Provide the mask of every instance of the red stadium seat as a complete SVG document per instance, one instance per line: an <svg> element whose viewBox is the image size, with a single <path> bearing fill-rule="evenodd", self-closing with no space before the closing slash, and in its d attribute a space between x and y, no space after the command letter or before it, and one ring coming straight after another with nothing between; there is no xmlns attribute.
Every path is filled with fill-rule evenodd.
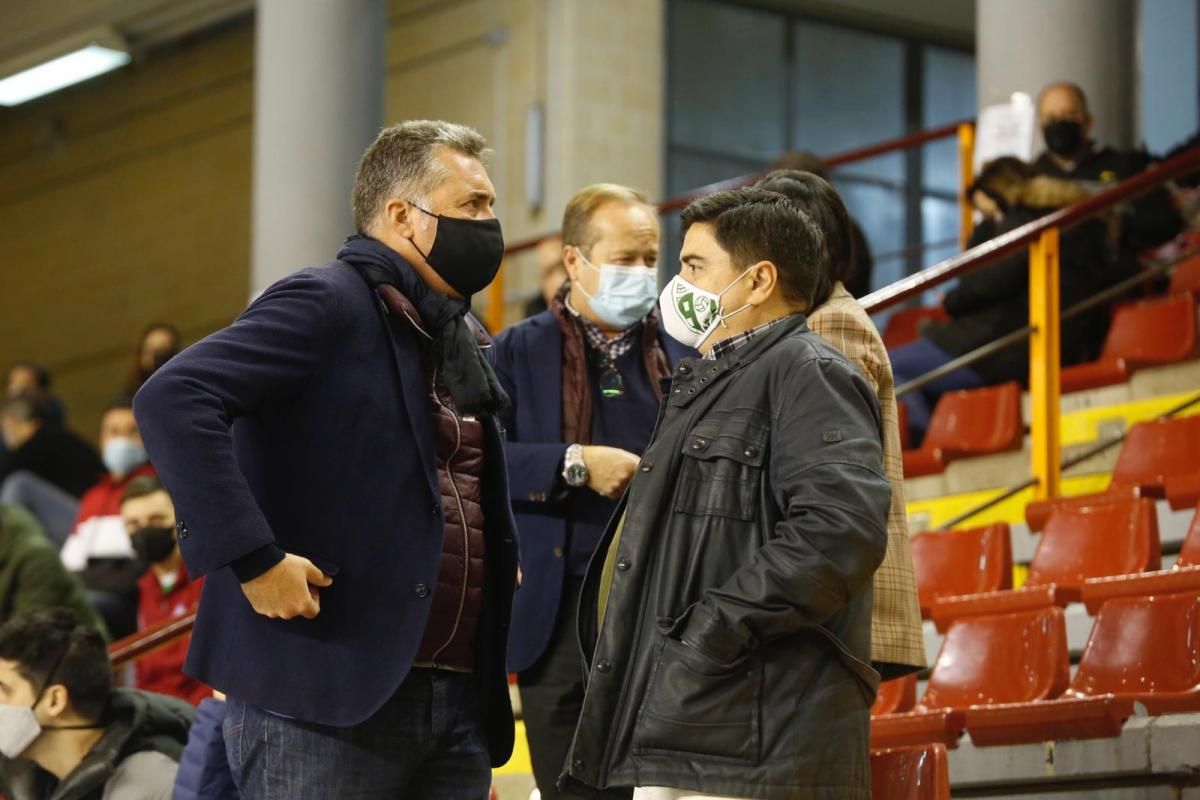
<svg viewBox="0 0 1200 800"><path fill-rule="evenodd" d="M1195 455L1200 452L1200 415L1138 423L1131 428L1121 448L1109 487L1102 493L1031 502L1027 505L1025 515L1031 530L1039 531L1055 509L1093 505L1115 498L1174 496L1177 507L1188 507L1200 501L1194 494L1200 481L1200 462ZM1191 503L1183 504L1188 497L1194 497Z"/></svg>
<svg viewBox="0 0 1200 800"><path fill-rule="evenodd" d="M1012 589L1012 564L1010 528L1006 523L999 523L970 530L942 532L925 532L911 537L911 550L916 576L922 616L927 619L933 603L938 597L965 595Z"/></svg>
<svg viewBox="0 0 1200 800"><path fill-rule="evenodd" d="M871 744L873 748L900 747L938 742L955 748L965 724L967 710L975 705L1032 701L1058 697L1070 682L1065 621L1061 608L1049 607L1040 610L960 620L951 626L932 671L927 690L913 712L884 715L872 719Z"/></svg>
<svg viewBox="0 0 1200 800"><path fill-rule="evenodd" d="M1200 594L1187 593L1157 596L1112 599L1101 608L1072 684L1062 698L968 709L965 721L973 742L978 746L1114 736L1119 735L1124 719L1132 714L1137 701L1151 714L1200 711Z"/></svg>
<svg viewBox="0 0 1200 800"><path fill-rule="evenodd" d="M1023 425L1021 415L1021 390L1019 384L1010 382L998 386L944 393L937 403L922 448L903 452L905 477L915 477L942 472L948 462L956 459L1020 449L1023 444Z"/></svg>
<svg viewBox="0 0 1200 800"><path fill-rule="evenodd" d="M1061 391L1065 394L1125 382L1135 370L1145 367L1182 361L1192 356L1197 343L1196 299L1189 293L1178 293L1162 299L1126 305L1116 311L1100 357L1097 361L1063 368L1061 375Z"/></svg>
<svg viewBox="0 0 1200 800"><path fill-rule="evenodd" d="M883 715L909 711L915 706L916 701L917 679L915 673L903 677L881 683L877 692L876 700L870 711L872 717Z"/></svg>
<svg viewBox="0 0 1200 800"><path fill-rule="evenodd" d="M940 321L950 319L948 314L941 306L904 309L893 313L886 325L882 337L886 348L891 349L911 343L920 337L921 326L926 320L933 321Z"/></svg>
<svg viewBox="0 0 1200 800"><path fill-rule="evenodd" d="M1132 597L1185 592L1200 592L1200 505L1198 505L1174 569L1131 575L1090 579L1084 582L1082 589L1082 599L1090 614L1095 615L1106 601L1120 597Z"/></svg>
<svg viewBox="0 0 1200 800"><path fill-rule="evenodd" d="M1189 292L1195 297L1200 298L1200 253L1177 264L1172 272L1168 291L1172 294Z"/></svg>
<svg viewBox="0 0 1200 800"><path fill-rule="evenodd" d="M1154 503L1146 499L1129 499L1056 511L1046 525L1031 563L1025 586L1018 591L1002 591L937 599L931 610L931 616L940 629L945 629L951 621L967 616L994 614L1041 606L1049 602L1061 605L1082 600L1082 586L1086 579L1144 572L1161 567L1161 549Z"/></svg>
<svg viewBox="0 0 1200 800"><path fill-rule="evenodd" d="M872 800L951 800L950 783L947 752L943 745L933 744L917 747L898 748L871 752Z"/></svg>

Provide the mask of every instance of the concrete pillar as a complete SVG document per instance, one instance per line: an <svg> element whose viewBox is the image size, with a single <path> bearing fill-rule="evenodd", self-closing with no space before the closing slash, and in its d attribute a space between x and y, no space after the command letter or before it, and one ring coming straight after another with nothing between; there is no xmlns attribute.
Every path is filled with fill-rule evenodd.
<svg viewBox="0 0 1200 800"><path fill-rule="evenodd" d="M1075 82L1085 90L1094 119L1093 138L1105 144L1122 147L1132 145L1135 129L1134 74L1135 3L1123 0L976 0L976 24L977 94L980 107L1007 101L1013 92L1023 91L1035 98L1043 86L1059 79Z"/></svg>
<svg viewBox="0 0 1200 800"><path fill-rule="evenodd" d="M387 24L384 0L258 0L256 29L252 247L251 293L255 295L280 278L300 268L321 264L332 258L342 240L352 232L350 193L358 160L381 126L384 76L384 49Z"/></svg>

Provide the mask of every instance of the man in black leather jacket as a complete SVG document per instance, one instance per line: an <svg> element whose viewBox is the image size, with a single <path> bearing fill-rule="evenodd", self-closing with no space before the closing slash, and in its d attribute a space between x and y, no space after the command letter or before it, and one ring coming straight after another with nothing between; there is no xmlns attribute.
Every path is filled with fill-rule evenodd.
<svg viewBox="0 0 1200 800"><path fill-rule="evenodd" d="M754 189L720 193L694 202L683 214L682 271L663 292L662 315L667 331L706 356L680 361L661 409L655 435L590 567L581 599L580 632L589 666L588 693L561 783L584 795L588 787L634 786L634 800L702 796L869 800L869 710L879 678L870 665L871 576L884 556L890 488L883 472L879 413L873 391L851 363L807 328L803 311L820 304L830 289L818 276L823 234L806 214L777 193Z"/></svg>

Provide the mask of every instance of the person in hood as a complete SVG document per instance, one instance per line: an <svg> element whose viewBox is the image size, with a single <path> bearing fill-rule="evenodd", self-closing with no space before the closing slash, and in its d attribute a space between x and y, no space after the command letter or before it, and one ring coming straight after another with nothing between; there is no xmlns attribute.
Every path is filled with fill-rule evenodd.
<svg viewBox="0 0 1200 800"><path fill-rule="evenodd" d="M145 630L185 616L197 610L204 579L190 580L178 546L174 505L157 476L145 475L132 480L123 491L120 512L132 546L140 562L149 566L139 580L138 629ZM212 694L212 690L182 672L191 636L183 636L139 659L136 664L137 688L178 697L195 705Z"/></svg>
<svg viewBox="0 0 1200 800"><path fill-rule="evenodd" d="M1084 92L1077 84L1056 81L1043 89L1038 99L1038 117L1046 150L1034 163L1037 173L1051 177L1068 179L1085 184L1089 193L1109 188L1117 183L1133 176L1150 166L1156 160L1144 151L1120 150L1097 143L1091 136L1093 121ZM1158 187L1121 207L1120 219L1121 236L1117 263L1124 278L1138 270L1137 256L1141 251L1162 245L1180 232L1184 223L1165 187Z"/></svg>
<svg viewBox="0 0 1200 800"><path fill-rule="evenodd" d="M302 270L269 287L231 326L186 349L154 374L134 400L145 442L177 508L176 529L188 575L206 582L186 666L188 674L226 695L230 763L241 796L255 800L380 796L465 800L487 796L491 772L512 754L514 726L505 666L507 631L517 572L517 552L499 416L509 401L492 370L490 339L469 312L470 300L494 280L505 252L483 136L469 127L442 121L408 121L384 129L361 158L351 197L357 231L327 267ZM282 747L261 747L265 736Z"/></svg>
<svg viewBox="0 0 1200 800"><path fill-rule="evenodd" d="M80 625L68 612L51 611L16 618L0 626L0 791L10 800L169 800L194 711L190 705L179 700L129 689L113 689L110 663L103 639L95 629Z"/></svg>
<svg viewBox="0 0 1200 800"><path fill-rule="evenodd" d="M153 474L129 398L119 398L108 407L101 418L100 435L101 454L107 473L81 498L75 524L61 551L63 563L68 569L81 575L92 603L102 615L113 637L118 639L135 632L138 597L138 581L146 568L133 549L120 514L121 497L128 483L142 476Z"/></svg>
<svg viewBox="0 0 1200 800"><path fill-rule="evenodd" d="M691 203L682 214L681 270L664 290L660 302L666 331L704 356L682 359L673 373L653 438L608 527L585 579L578 625L588 670L583 706L562 779L563 788L588 796L588 789L632 787L634 800L677 800L694 797L869 800L869 712L880 677L871 664L871 578L886 553L890 487L884 472L879 408L873 389L851 361L808 328L805 314L827 300L831 287L823 263L824 233L812 217L782 195L757 188L715 193Z"/></svg>
<svg viewBox="0 0 1200 800"><path fill-rule="evenodd" d="M929 324L917 340L889 351L896 384L901 385L1029 323L1029 263L1027 251L1020 251L964 275L942 301L951 319ZM968 245L972 248L1086 197L1088 191L1076 182L1037 174L1036 168L1010 156L986 164L967 194L983 216ZM1080 302L1114 283L1109 226L1105 220L1091 219L1063 232L1060 241L1060 311ZM924 435L938 398L943 392L1029 379L1028 341L1020 341L991 356L898 397L906 407L914 443ZM1101 306L1061 323L1060 352L1063 366L1093 359L1102 345L1107 326L1105 309Z"/></svg>
<svg viewBox="0 0 1200 800"><path fill-rule="evenodd" d="M555 789L582 701L584 669L573 628L584 573L620 495L636 471L641 453L650 440L662 395L661 384L681 357L693 353L665 334L659 323L657 270L660 233L658 215L641 192L614 184L596 184L579 191L566 205L560 251L571 279L552 296L550 309L505 331L497 340L497 373L512 402L505 416L511 494L523 540L522 588L514 600L514 629L509 648L509 668L517 674L535 778L543 800L573 797Z"/></svg>

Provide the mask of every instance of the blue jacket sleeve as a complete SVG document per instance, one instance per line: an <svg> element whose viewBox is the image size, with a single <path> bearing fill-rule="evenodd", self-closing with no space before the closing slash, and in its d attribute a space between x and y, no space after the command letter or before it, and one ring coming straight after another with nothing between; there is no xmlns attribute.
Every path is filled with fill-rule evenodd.
<svg viewBox="0 0 1200 800"><path fill-rule="evenodd" d="M567 443L525 442L520 440L525 433L518 424L518 410L522 400L517 380L515 366L520 346L518 336L511 330L501 335L495 342L495 368L498 379L510 398L510 404L503 414L502 419L506 434L505 456L509 474L510 499L520 502L546 502L553 498Z"/></svg>
<svg viewBox="0 0 1200 800"><path fill-rule="evenodd" d="M335 288L320 270L306 270L280 281L265 292L231 326L190 347L159 370L138 393L133 404L139 428L152 461L174 500L181 528L180 547L190 574L197 578L232 563L241 581L250 580L284 557L236 462L231 432L234 421L300 394L317 373L339 329L339 304Z"/></svg>

